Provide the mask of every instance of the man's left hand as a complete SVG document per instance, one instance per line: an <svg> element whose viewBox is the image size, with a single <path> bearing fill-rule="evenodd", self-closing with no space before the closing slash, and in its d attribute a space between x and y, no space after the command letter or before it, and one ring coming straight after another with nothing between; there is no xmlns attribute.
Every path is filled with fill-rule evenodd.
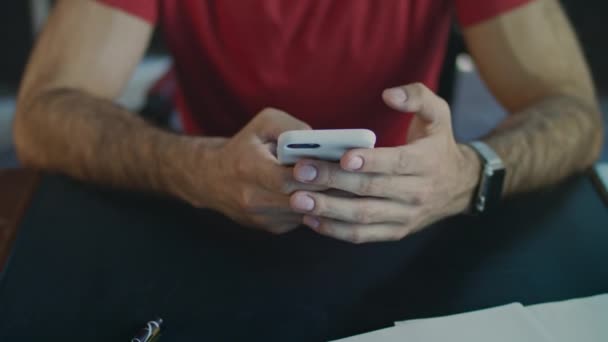
<svg viewBox="0 0 608 342"><path fill-rule="evenodd" d="M452 130L450 110L448 104L422 84L412 84L385 90L382 97L387 105L401 112L415 114L408 133L407 144L399 147L351 150L342 157L339 164L315 160L300 160L294 168L294 177L300 182L321 185L357 196L335 196L328 192L297 191L291 195L290 205L297 212L304 213L303 223L319 233L339 239L355 243L398 240L440 219L466 211L470 205L480 174L480 162L474 151L467 146L456 143Z"/></svg>

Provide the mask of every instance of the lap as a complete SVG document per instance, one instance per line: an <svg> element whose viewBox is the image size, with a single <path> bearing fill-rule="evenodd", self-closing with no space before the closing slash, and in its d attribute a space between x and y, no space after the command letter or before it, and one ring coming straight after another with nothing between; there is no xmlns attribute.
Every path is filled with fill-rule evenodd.
<svg viewBox="0 0 608 342"><path fill-rule="evenodd" d="M324 340L381 327L395 320L453 313L517 301L527 304L594 294L608 291L608 271L600 266L608 257L604 247L608 239L607 214L600 202L582 200L593 190L586 179L574 180L555 190L512 201L493 216L485 218L458 217L440 223L424 232L399 242L356 246L324 238L304 228L283 236L272 236L242 228L216 213L194 209L172 201L97 189L58 177L46 177L25 218L16 248L0 291L0 336L26 336L37 333L69 339L112 340L127 339L146 321L158 316L165 318L167 335L174 340L185 340L197 333L207 338L244 339L250 335L261 340Z"/></svg>

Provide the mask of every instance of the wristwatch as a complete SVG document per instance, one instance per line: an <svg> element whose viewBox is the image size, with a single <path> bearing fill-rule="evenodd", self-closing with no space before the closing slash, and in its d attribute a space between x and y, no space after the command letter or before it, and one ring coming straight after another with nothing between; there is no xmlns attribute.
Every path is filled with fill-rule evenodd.
<svg viewBox="0 0 608 342"><path fill-rule="evenodd" d="M480 156L482 163L482 168L480 180L473 203L471 214L481 214L497 206L501 199L506 171L505 167L500 157L496 154L492 148L483 142L479 141L474 141L467 144Z"/></svg>

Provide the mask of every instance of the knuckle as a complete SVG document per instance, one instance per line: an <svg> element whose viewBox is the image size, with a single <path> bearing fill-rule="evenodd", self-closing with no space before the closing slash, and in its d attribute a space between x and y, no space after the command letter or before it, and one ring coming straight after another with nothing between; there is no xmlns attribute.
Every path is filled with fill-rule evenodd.
<svg viewBox="0 0 608 342"><path fill-rule="evenodd" d="M409 236L409 230L407 229L401 229L394 237L396 238L393 240L397 241L401 240L407 236L408 234Z"/></svg>
<svg viewBox="0 0 608 342"><path fill-rule="evenodd" d="M414 96L415 94L418 98L419 97L423 96L427 89L427 88L423 83L419 82L415 82L412 86L412 90L414 91Z"/></svg>
<svg viewBox="0 0 608 342"><path fill-rule="evenodd" d="M256 211L256 202L253 195L251 191L244 189L244 190L240 192L240 194L238 198L238 204L244 212L252 213Z"/></svg>
<svg viewBox="0 0 608 342"><path fill-rule="evenodd" d="M410 162L411 159L408 152L404 149L400 149L398 154L397 167L399 169L394 171L404 171L408 169Z"/></svg>
<svg viewBox="0 0 608 342"><path fill-rule="evenodd" d="M265 218L264 216L254 214L247 217L248 225L252 226L260 230L269 231L270 231L270 227L269 223Z"/></svg>
<svg viewBox="0 0 608 342"><path fill-rule="evenodd" d="M266 107L261 110L259 115L265 118L273 117L274 116L280 113L280 111L275 108L271 107Z"/></svg>
<svg viewBox="0 0 608 342"><path fill-rule="evenodd" d="M427 87L421 82L416 82L412 85L414 86L416 90L421 91L422 91Z"/></svg>
<svg viewBox="0 0 608 342"><path fill-rule="evenodd" d="M432 196L432 187L427 185L426 185L424 186L423 186L417 191L413 194L412 199L412 204L420 206L425 204L429 202L431 200Z"/></svg>
<svg viewBox="0 0 608 342"><path fill-rule="evenodd" d="M414 102L418 108L418 110L423 111L428 110L430 104L432 104L434 94L427 86L422 83L416 83L414 88L415 100Z"/></svg>
<svg viewBox="0 0 608 342"><path fill-rule="evenodd" d="M285 173L282 173L282 174L274 179L274 186L275 190L282 194L288 195L295 191L295 185L291 180L289 175Z"/></svg>
<svg viewBox="0 0 608 342"><path fill-rule="evenodd" d="M298 129L303 130L312 130L312 126L300 120L298 120L299 127L298 128Z"/></svg>
<svg viewBox="0 0 608 342"><path fill-rule="evenodd" d="M328 224L325 220L321 220L320 224L316 229L317 232L323 235L330 236L332 236L333 232L333 231L329 223Z"/></svg>
<svg viewBox="0 0 608 342"><path fill-rule="evenodd" d="M381 179L373 176L362 178L361 185L358 191L357 195L380 195L383 191L383 183Z"/></svg>
<svg viewBox="0 0 608 342"><path fill-rule="evenodd" d="M428 197L425 191L419 191L415 193L414 193L412 197L411 201L413 205L420 206L426 203L427 197Z"/></svg>
<svg viewBox="0 0 608 342"><path fill-rule="evenodd" d="M358 171L367 171L372 170L377 168L378 160L378 159L375 153L366 151L362 151L358 153L362 158L364 161L362 168Z"/></svg>
<svg viewBox="0 0 608 342"><path fill-rule="evenodd" d="M402 239L402 235L401 233L397 233L392 235L391 235L387 237L387 240L390 241L400 241Z"/></svg>
<svg viewBox="0 0 608 342"><path fill-rule="evenodd" d="M269 109L270 108L263 108L253 119L253 121L263 123L270 119L271 113Z"/></svg>
<svg viewBox="0 0 608 342"><path fill-rule="evenodd" d="M282 116L286 115L286 113L282 111L272 107L266 107L260 111L258 115L259 119L263 121L263 122L267 122L271 123Z"/></svg>
<svg viewBox="0 0 608 342"><path fill-rule="evenodd" d="M350 233L349 238L348 236L348 241L354 244L361 244L365 242L362 233L361 235L361 230L357 228L353 228Z"/></svg>
<svg viewBox="0 0 608 342"><path fill-rule="evenodd" d="M274 235L280 235L285 234L294 229L294 227L293 225L285 224L281 224L283 225L278 225L272 226L268 228L268 232L269 232Z"/></svg>
<svg viewBox="0 0 608 342"><path fill-rule="evenodd" d="M322 172L321 168L317 168L319 169L319 173L321 174L325 173L326 175L325 180L326 178L326 185L330 187L335 187L338 183L338 172L334 169L330 169L325 172ZM322 179L322 177L319 178Z"/></svg>
<svg viewBox="0 0 608 342"><path fill-rule="evenodd" d="M323 196L310 196L313 197L314 204L314 207L311 213L314 215L318 216L322 216L328 212L327 208L328 204L327 203L327 199Z"/></svg>
<svg viewBox="0 0 608 342"><path fill-rule="evenodd" d="M355 244L360 244L361 242L361 233L358 228L353 228L348 236L348 241Z"/></svg>
<svg viewBox="0 0 608 342"><path fill-rule="evenodd" d="M363 202L364 203L359 204L356 211L354 217L357 222L364 224L368 224L372 222L373 220L373 216L372 211L367 203Z"/></svg>
<svg viewBox="0 0 608 342"><path fill-rule="evenodd" d="M369 216L367 212L363 208L359 208L361 209L356 210L354 216L355 221L359 223L365 224L369 223Z"/></svg>

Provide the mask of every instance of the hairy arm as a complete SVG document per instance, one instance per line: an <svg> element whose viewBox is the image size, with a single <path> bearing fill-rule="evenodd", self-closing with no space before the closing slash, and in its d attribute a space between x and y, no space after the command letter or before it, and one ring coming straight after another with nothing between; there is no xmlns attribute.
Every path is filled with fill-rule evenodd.
<svg viewBox="0 0 608 342"><path fill-rule="evenodd" d="M207 147L215 144L217 140L178 136L153 127L134 114L114 104L112 100L119 95L146 48L153 28L145 22L90 0L82 1L63 0L58 3L37 44L29 63L20 91L14 127L17 152L23 164L51 171L66 173L77 178L126 187L169 193L178 191L183 175L179 170L192 169L189 164L205 158Z"/></svg>
<svg viewBox="0 0 608 342"><path fill-rule="evenodd" d="M598 158L602 142L602 124L591 78L574 33L559 4L554 0L536 0L497 18L471 27L464 30L465 39L485 81L494 95L510 114L498 128L484 139L500 155L507 167L507 176L504 194L524 192L555 183L572 174L586 169Z"/></svg>

